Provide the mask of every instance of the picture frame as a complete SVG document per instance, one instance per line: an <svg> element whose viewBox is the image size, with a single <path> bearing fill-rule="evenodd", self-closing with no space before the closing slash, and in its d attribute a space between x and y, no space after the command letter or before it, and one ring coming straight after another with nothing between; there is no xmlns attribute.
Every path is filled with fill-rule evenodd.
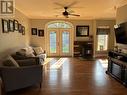
<svg viewBox="0 0 127 95"><path fill-rule="evenodd" d="M14 32L14 24L13 20L9 20L9 30L10 32Z"/></svg>
<svg viewBox="0 0 127 95"><path fill-rule="evenodd" d="M44 35L44 30L38 30L38 36L43 37Z"/></svg>
<svg viewBox="0 0 127 95"><path fill-rule="evenodd" d="M33 35L37 35L37 28L32 28L31 31L32 36Z"/></svg>
<svg viewBox="0 0 127 95"><path fill-rule="evenodd" d="M18 24L18 27L19 33L22 33L22 25L20 24Z"/></svg>
<svg viewBox="0 0 127 95"><path fill-rule="evenodd" d="M25 35L25 27L24 26L20 26L22 27L22 35Z"/></svg>
<svg viewBox="0 0 127 95"><path fill-rule="evenodd" d="M8 20L2 19L2 29L3 33L9 33L8 29L9 30L8 24Z"/></svg>
<svg viewBox="0 0 127 95"><path fill-rule="evenodd" d="M76 36L79 37L85 37L89 36L89 26L88 26L82 25L84 26L76 26Z"/></svg>
<svg viewBox="0 0 127 95"><path fill-rule="evenodd" d="M18 23L18 21L16 20L14 20L14 30L17 31L19 30Z"/></svg>

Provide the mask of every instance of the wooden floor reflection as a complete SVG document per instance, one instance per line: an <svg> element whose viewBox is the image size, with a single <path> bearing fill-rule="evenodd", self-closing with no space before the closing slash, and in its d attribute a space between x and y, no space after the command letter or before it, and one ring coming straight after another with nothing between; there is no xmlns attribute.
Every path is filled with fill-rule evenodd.
<svg viewBox="0 0 127 95"><path fill-rule="evenodd" d="M45 64L43 81L41 90L39 87L39 85L24 89L9 93L7 94L10 95L127 95L127 88L126 88L115 80L115 79L112 78L105 73L105 69L103 68L101 64L98 60L92 61L84 61L77 58L65 58L65 59L61 67L59 68L53 69L49 68L60 58L55 58L51 60L49 60L51 61Z"/></svg>

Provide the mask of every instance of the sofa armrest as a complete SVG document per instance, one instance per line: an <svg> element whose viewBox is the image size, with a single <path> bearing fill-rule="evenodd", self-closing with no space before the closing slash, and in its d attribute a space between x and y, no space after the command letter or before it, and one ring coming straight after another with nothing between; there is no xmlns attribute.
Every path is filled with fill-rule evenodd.
<svg viewBox="0 0 127 95"><path fill-rule="evenodd" d="M43 72L42 67L42 65L33 65L35 66L31 66L19 67L20 68L14 67L2 67L0 68L1 74L1 78L2 78L5 89L5 91L8 91L6 92L10 91L26 87L31 86L37 83L41 83L42 81L42 70Z"/></svg>

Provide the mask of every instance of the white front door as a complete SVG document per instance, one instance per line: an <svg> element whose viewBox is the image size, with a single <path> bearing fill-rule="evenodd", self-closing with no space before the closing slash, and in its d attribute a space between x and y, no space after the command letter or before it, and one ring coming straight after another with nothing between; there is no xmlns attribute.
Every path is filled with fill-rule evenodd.
<svg viewBox="0 0 127 95"><path fill-rule="evenodd" d="M48 32L48 56L71 56L72 52L71 48L72 46L71 37L71 33L70 29L49 29Z"/></svg>

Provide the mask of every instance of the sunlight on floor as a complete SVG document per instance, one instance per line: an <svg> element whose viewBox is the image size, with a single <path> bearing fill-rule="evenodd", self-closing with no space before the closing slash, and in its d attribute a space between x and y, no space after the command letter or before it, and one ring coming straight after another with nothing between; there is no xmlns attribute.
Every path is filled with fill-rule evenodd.
<svg viewBox="0 0 127 95"><path fill-rule="evenodd" d="M46 58L46 59L43 65L47 64L48 63L55 58Z"/></svg>
<svg viewBox="0 0 127 95"><path fill-rule="evenodd" d="M99 59L100 63L102 63L103 68L107 68L108 66L108 60L106 59Z"/></svg>
<svg viewBox="0 0 127 95"><path fill-rule="evenodd" d="M52 65L51 66L50 68L53 69L59 69L65 61L67 59L65 58L60 58L59 60Z"/></svg>
<svg viewBox="0 0 127 95"><path fill-rule="evenodd" d="M95 81L95 85L99 87L102 87L102 86L106 85L107 82L104 76L105 76L104 73L102 73L104 71L105 68L104 67L102 67L102 65L100 65L100 61L95 64L95 68L94 68L94 81ZM101 64L104 64L101 62ZM103 60L102 60L103 61Z"/></svg>

